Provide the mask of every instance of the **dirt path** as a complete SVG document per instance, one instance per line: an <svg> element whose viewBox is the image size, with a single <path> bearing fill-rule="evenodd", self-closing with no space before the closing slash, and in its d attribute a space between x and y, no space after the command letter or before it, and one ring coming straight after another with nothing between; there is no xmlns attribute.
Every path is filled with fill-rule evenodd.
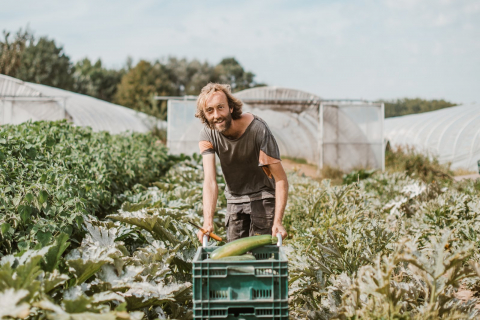
<svg viewBox="0 0 480 320"><path fill-rule="evenodd" d="M457 181L460 181L466 179L480 179L480 174L476 173L475 174L471 174L465 175L456 176L453 178Z"/></svg>
<svg viewBox="0 0 480 320"><path fill-rule="evenodd" d="M315 178L319 178L321 176L320 175L317 170L317 166L309 164L301 164L293 161L289 159L282 159L282 164L284 168L287 172L292 171L297 171L302 174L309 177Z"/></svg>

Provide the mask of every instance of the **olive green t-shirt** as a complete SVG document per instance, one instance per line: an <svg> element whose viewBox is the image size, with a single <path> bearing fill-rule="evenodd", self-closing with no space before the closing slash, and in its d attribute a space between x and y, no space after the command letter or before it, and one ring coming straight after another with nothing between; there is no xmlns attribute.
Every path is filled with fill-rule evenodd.
<svg viewBox="0 0 480 320"><path fill-rule="evenodd" d="M219 157L226 184L225 195L228 203L239 203L275 197L275 181L268 167L268 165L280 162L280 155L277 143L273 135L265 122L254 114L254 119L239 138L235 139L229 139L217 131L205 125L200 134L200 143L199 141L200 153L203 155L216 153Z"/></svg>

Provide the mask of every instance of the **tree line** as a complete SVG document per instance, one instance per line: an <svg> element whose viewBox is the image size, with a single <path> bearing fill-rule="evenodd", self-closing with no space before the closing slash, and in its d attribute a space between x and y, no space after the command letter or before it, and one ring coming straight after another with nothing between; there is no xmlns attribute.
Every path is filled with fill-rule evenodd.
<svg viewBox="0 0 480 320"><path fill-rule="evenodd" d="M55 87L87 95L135 109L162 119L166 119L166 102L154 100L154 95L172 96L197 95L203 86L209 82L217 82L230 84L234 92L249 88L265 85L254 81L255 74L245 70L234 57L225 58L216 65L194 59L190 60L183 58L169 57L165 59L152 61L141 60L134 65L131 58L127 58L125 66L119 69L112 69L105 67L101 60L93 61L87 58L73 63L62 46L45 36L36 38L29 29L21 29L14 34L3 30L3 39L0 43L0 73L26 81ZM404 98L393 100L382 100L385 104L385 118L431 111L453 106L456 104L443 100L426 100L418 98Z"/></svg>
<svg viewBox="0 0 480 320"><path fill-rule="evenodd" d="M418 98L403 98L401 99L381 101L384 102L385 110L385 118L414 114L432 111L450 107L458 105L444 100L426 100Z"/></svg>
<svg viewBox="0 0 480 320"><path fill-rule="evenodd" d="M119 69L112 69L105 67L101 60L91 61L88 57L73 63L62 46L58 45L54 40L44 36L36 38L29 29L21 29L14 34L3 30L3 39L0 43L0 73L17 78L24 81L42 84L84 94L150 114L162 119L166 118L166 102L153 100L155 95L171 96L198 95L201 88L209 82L218 82L230 84L234 92L262 85L254 80L255 74L245 70L235 58L231 57L224 58L216 65L212 65L207 62L202 62L196 59L190 60L183 58L170 57L153 61L141 60L134 65L132 59L128 57L125 66Z"/></svg>

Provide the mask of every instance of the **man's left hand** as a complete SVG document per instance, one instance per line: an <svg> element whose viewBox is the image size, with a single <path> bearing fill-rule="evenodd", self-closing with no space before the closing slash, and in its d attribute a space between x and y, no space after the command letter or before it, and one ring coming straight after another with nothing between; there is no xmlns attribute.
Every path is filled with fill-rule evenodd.
<svg viewBox="0 0 480 320"><path fill-rule="evenodd" d="M283 225L281 224L274 224L272 228L272 236L277 236L277 233L281 233L282 239L285 239L287 237L287 233Z"/></svg>

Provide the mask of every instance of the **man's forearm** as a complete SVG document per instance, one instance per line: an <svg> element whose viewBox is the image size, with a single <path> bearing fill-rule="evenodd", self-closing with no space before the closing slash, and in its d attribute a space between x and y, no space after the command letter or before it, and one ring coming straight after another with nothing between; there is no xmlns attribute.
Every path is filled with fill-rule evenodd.
<svg viewBox="0 0 480 320"><path fill-rule="evenodd" d="M203 187L203 206L204 222L204 226L213 224L213 217L215 212L218 194L218 186L215 181L215 183L209 182L211 183L205 181Z"/></svg>
<svg viewBox="0 0 480 320"><path fill-rule="evenodd" d="M282 180L276 181L275 202L275 211L274 224L277 225L282 224L283 217L288 197L288 181L286 179Z"/></svg>

